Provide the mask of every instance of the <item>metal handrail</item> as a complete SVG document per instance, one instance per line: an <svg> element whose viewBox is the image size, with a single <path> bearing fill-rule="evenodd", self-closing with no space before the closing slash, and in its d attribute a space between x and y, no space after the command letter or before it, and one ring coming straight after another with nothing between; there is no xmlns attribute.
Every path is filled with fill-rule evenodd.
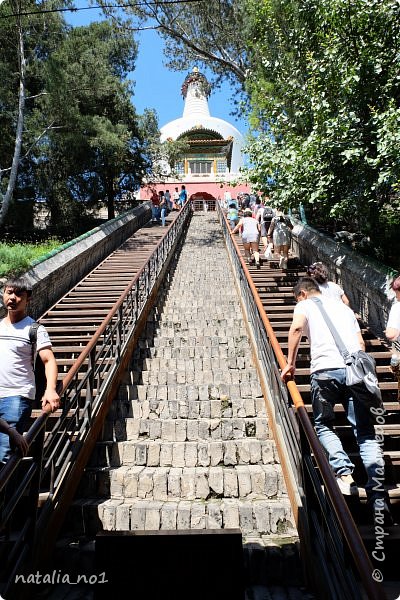
<svg viewBox="0 0 400 600"><path fill-rule="evenodd" d="M317 568L324 569L330 577L331 598L354 600L363 596L345 556L344 545L348 548L367 595L371 600L385 599L383 587L372 576L374 569L349 509L338 487L328 461L309 418L300 393L294 380L290 381L285 386L280 378L279 366L282 370L287 363L247 267L242 257L237 243L230 234L230 227L219 203L217 209L227 245L255 339L260 362L264 368L277 417L283 430L292 470L297 482L305 506L307 526L318 535L324 545L322 561ZM321 482L311 461L311 452L320 471ZM290 406L291 401L296 409L298 432ZM313 512L318 510L318 520L313 519ZM317 541L309 536L308 542L312 544Z"/></svg>
<svg viewBox="0 0 400 600"><path fill-rule="evenodd" d="M41 487L49 491L43 504L37 522L36 513L39 496L39 485L33 502L35 515L25 515L32 520L29 536L25 530L18 541L24 556L31 557L38 542L43 543L43 535L57 501L65 487L68 476L83 446L125 352L139 319L145 308L147 301L190 217L192 207L187 203L159 241L152 254L125 289L64 377L60 393L62 400L62 413L44 442L38 445L37 454L24 460L15 452L0 472L0 491L4 489L14 473L18 487L18 495L13 494L13 506L2 508L8 520L29 486L30 480L35 476ZM42 412L25 435L29 445L44 434L48 412ZM18 465L30 461L29 476L17 481ZM1 594L5 594L13 582L9 579ZM11 574L15 572L15 565L11 565Z"/></svg>

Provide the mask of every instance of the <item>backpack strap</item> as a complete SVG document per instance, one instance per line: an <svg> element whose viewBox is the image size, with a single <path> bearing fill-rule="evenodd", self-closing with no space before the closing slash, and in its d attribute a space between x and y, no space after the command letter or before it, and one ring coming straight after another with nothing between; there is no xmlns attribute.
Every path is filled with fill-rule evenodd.
<svg viewBox="0 0 400 600"><path fill-rule="evenodd" d="M39 322L34 321L31 325L29 331L29 338L32 348L32 361L33 367L35 364L35 352L37 341L37 331L40 326Z"/></svg>

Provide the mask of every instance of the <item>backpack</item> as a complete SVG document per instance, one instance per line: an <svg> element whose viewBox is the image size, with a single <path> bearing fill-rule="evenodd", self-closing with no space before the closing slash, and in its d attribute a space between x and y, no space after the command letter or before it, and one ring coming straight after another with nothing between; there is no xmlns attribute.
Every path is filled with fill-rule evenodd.
<svg viewBox="0 0 400 600"><path fill-rule="evenodd" d="M263 213L262 217L264 222L270 223L274 215L274 213L273 209L269 207L265 207L263 211Z"/></svg>
<svg viewBox="0 0 400 600"><path fill-rule="evenodd" d="M32 361L35 378L36 391L35 398L36 402L39 406L42 398L44 394L46 386L46 380L44 364L41 359L36 353L37 333L40 323L35 321L31 325L29 331L29 339L31 344L32 350Z"/></svg>
<svg viewBox="0 0 400 600"><path fill-rule="evenodd" d="M283 231L290 232L291 229L293 229L293 226L289 219L282 215L281 215L275 218L275 229L278 231Z"/></svg>
<svg viewBox="0 0 400 600"><path fill-rule="evenodd" d="M245 194L242 203L242 208L248 208L250 205L250 196L249 194Z"/></svg>

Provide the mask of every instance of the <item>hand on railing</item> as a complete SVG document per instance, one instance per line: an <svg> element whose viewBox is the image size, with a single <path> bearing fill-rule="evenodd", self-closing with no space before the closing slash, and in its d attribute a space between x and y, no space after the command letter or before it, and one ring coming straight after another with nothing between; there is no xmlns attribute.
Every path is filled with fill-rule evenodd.
<svg viewBox="0 0 400 600"><path fill-rule="evenodd" d="M7 433L9 434L10 445L11 449L17 448L20 452L23 457L26 457L29 447L29 445L27 441L24 436L19 433L16 429L10 427Z"/></svg>
<svg viewBox="0 0 400 600"><path fill-rule="evenodd" d="M62 383L60 380L56 385L55 389L46 389L41 401L41 408L44 413L49 414L55 412L60 406L60 396L62 389Z"/></svg>
<svg viewBox="0 0 400 600"><path fill-rule="evenodd" d="M288 363L286 365L281 372L281 379L285 384L289 381L294 380L295 372L295 366Z"/></svg>

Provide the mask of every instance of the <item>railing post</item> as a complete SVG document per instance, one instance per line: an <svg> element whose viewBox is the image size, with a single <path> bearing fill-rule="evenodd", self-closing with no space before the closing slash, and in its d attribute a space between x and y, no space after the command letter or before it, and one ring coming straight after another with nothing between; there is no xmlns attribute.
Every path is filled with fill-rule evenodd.
<svg viewBox="0 0 400 600"><path fill-rule="evenodd" d="M36 464L36 468L30 486L28 496L28 512L32 518L27 533L27 539L32 549L35 547L37 542L36 537L36 531L37 515L39 500L43 453L43 445L45 437L45 427L42 427L33 445L33 460Z"/></svg>

